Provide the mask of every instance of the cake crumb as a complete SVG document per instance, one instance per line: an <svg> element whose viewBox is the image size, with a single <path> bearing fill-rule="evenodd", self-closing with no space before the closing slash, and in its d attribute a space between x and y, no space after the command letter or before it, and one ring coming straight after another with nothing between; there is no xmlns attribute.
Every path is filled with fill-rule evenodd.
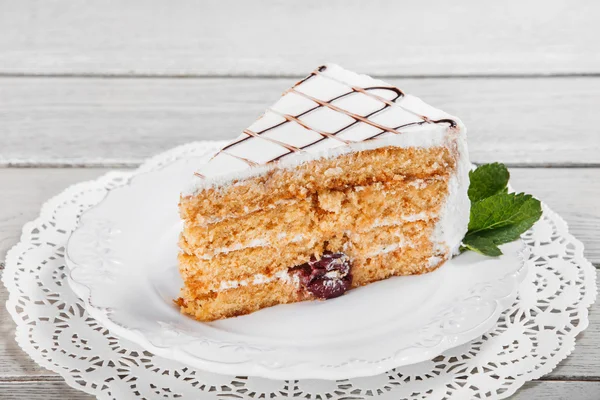
<svg viewBox="0 0 600 400"><path fill-rule="evenodd" d="M330 168L324 171L324 175L328 177L337 176L342 175L344 171L343 170L342 168L338 167L334 168Z"/></svg>
<svg viewBox="0 0 600 400"><path fill-rule="evenodd" d="M323 191L318 194L318 200L320 208L326 211L335 213L339 213L342 207L342 202L345 196L343 192L332 190Z"/></svg>

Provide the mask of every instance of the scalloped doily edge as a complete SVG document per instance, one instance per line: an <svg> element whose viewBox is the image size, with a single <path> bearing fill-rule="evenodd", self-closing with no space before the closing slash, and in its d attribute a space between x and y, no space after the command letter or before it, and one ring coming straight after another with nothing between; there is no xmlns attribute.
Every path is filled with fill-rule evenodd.
<svg viewBox="0 0 600 400"><path fill-rule="evenodd" d="M19 334L24 327L17 312L17 290L12 283L17 267L17 255L22 253L21 248L26 247L28 236L32 226L40 225L46 219L45 215L54 211L62 201L79 188L100 184L100 182L112 180L113 175L121 176L126 181L135 175L146 172L159 165L161 160L168 160L168 156L178 154L183 149L192 145L205 144L217 148L223 141L200 141L181 145L149 158L136 169L129 171L110 171L95 179L76 183L69 186L43 203L38 217L24 224L18 242L8 250L5 259L5 266L0 279L10 294L5 305L16 326L14 338L17 344L32 360L42 367L60 375L69 386L95 396L100 395L99 391L79 384L76 376L70 374L70 370L58 367L43 357L36 351L30 347L30 343L23 343ZM527 382L533 380L538 379L554 370L558 364L572 354L576 347L576 337L589 326L589 308L597 301L598 289L596 284L597 272L592 263L583 256L585 245L570 233L567 222L543 202L544 211L549 213L565 227L564 236L569 238L576 246L576 253L581 256L582 265L585 271L591 275L591 280L594 284L592 292L586 292L584 297L589 297L586 302L582 299L583 304L579 304L579 309L583 314L580 324L572 329L569 336L571 345L560 347L561 356L553 357L551 361L531 372L527 378L521 377L514 378L514 383L501 394L499 398L505 398L511 396Z"/></svg>

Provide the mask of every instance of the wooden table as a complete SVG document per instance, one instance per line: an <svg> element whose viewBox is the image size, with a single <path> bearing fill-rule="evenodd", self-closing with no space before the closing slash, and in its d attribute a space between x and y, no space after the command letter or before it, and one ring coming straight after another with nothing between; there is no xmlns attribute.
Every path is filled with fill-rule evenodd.
<svg viewBox="0 0 600 400"><path fill-rule="evenodd" d="M303 0L296 2L191 1L105 1L101 2L56 0L48 2L0 0L0 233L0 260L17 241L23 224L37 216L41 203L74 182L92 179L113 168L133 168L150 155L193 140L230 138L256 118L289 84L323 62L331 61L355 70L380 76L434 105L460 116L469 128L471 157L474 162L502 161L511 167L513 187L535 194L566 219L574 235L586 244L586 255L596 266L600 265L600 33L600 3L532 0L518 3L465 1L448 6L442 0L420 3ZM576 351L548 376L528 384L515 395L515 399L600 399L600 304L590 309L590 327L579 336ZM58 375L38 367L14 342L14 324L3 307L0 311L0 398L86 399L91 397L68 387ZM8 291L0 286L0 301L6 301Z"/></svg>

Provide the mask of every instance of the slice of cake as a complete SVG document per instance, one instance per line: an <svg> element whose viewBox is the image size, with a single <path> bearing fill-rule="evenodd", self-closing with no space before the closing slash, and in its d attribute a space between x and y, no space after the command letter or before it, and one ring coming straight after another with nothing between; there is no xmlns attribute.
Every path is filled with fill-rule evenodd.
<svg viewBox="0 0 600 400"><path fill-rule="evenodd" d="M277 304L336 297L351 289L393 276L425 273L435 270L453 255L466 232L469 217L468 180L469 163L464 126L459 120L382 81L347 71L334 64L319 68L285 92L281 98L235 140L220 151L198 171L190 188L181 195L180 212L184 227L180 240L179 268L185 284L178 302L182 311L202 322L245 314Z"/></svg>

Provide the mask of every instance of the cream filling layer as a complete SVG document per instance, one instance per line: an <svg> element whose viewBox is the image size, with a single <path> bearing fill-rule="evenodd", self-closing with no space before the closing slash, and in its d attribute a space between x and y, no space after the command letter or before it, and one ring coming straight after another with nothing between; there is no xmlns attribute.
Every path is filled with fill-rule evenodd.
<svg viewBox="0 0 600 400"><path fill-rule="evenodd" d="M252 278L243 280L232 280L222 281L218 287L218 291L222 291L236 288L241 286L256 285L264 284L279 280L285 283L289 284L293 284L295 286L299 286L299 280L298 276L294 275L290 275L287 270L283 270L269 276L262 274L255 274Z"/></svg>
<svg viewBox="0 0 600 400"><path fill-rule="evenodd" d="M288 269L277 272L271 275L256 274L247 279L239 280L229 280L221 281L218 287L216 287L216 291L223 291L244 286L265 284L279 280L287 284L291 284L298 288L299 284L299 279L297 275L289 274ZM402 240L398 243L382 246L376 251L368 254L367 257L374 257L383 254L389 253L407 247L414 247L413 243ZM430 258L429 263L430 268L438 264L442 259L436 256ZM325 275L330 278L339 277L339 271L332 271ZM211 290L215 290L213 287Z"/></svg>
<svg viewBox="0 0 600 400"><path fill-rule="evenodd" d="M196 222L197 226L206 226L211 224L215 224L224 221L229 220L233 220L241 218L247 215L258 211L265 210L271 210L277 208L278 206L285 205L289 206L297 203L304 200L291 199L293 200L278 200L273 203L268 205L263 208L256 207L254 208L244 207L245 215L228 215L220 217L203 217Z"/></svg>
<svg viewBox="0 0 600 400"><path fill-rule="evenodd" d="M271 245L269 241L265 239L254 239L245 245L239 244L228 247L223 247L215 248L209 253L205 253L200 255L196 253L196 256L204 260L210 260L215 256L219 254L225 254L236 251L253 248L260 247L267 247ZM302 241L305 237L305 235L297 234L287 243L294 243ZM278 239L283 239L288 235L284 234L278 235ZM310 245L314 244L312 241Z"/></svg>
<svg viewBox="0 0 600 400"><path fill-rule="evenodd" d="M251 248L262 247L267 247L272 244L267 239L259 238L260 239L255 239L245 244L238 243L232 246L226 247L220 247L212 249L209 253L197 254L196 252L196 256L204 260L209 260L219 254L226 254L232 252ZM390 226L399 226L406 222L425 221L438 217L434 215L424 212L419 213L408 215L404 215L397 219L376 219L373 225L368 229L358 232L362 233L368 232L374 228ZM296 243L305 239L307 235L297 234L287 243ZM278 234L278 239L285 239L288 235L285 233Z"/></svg>

